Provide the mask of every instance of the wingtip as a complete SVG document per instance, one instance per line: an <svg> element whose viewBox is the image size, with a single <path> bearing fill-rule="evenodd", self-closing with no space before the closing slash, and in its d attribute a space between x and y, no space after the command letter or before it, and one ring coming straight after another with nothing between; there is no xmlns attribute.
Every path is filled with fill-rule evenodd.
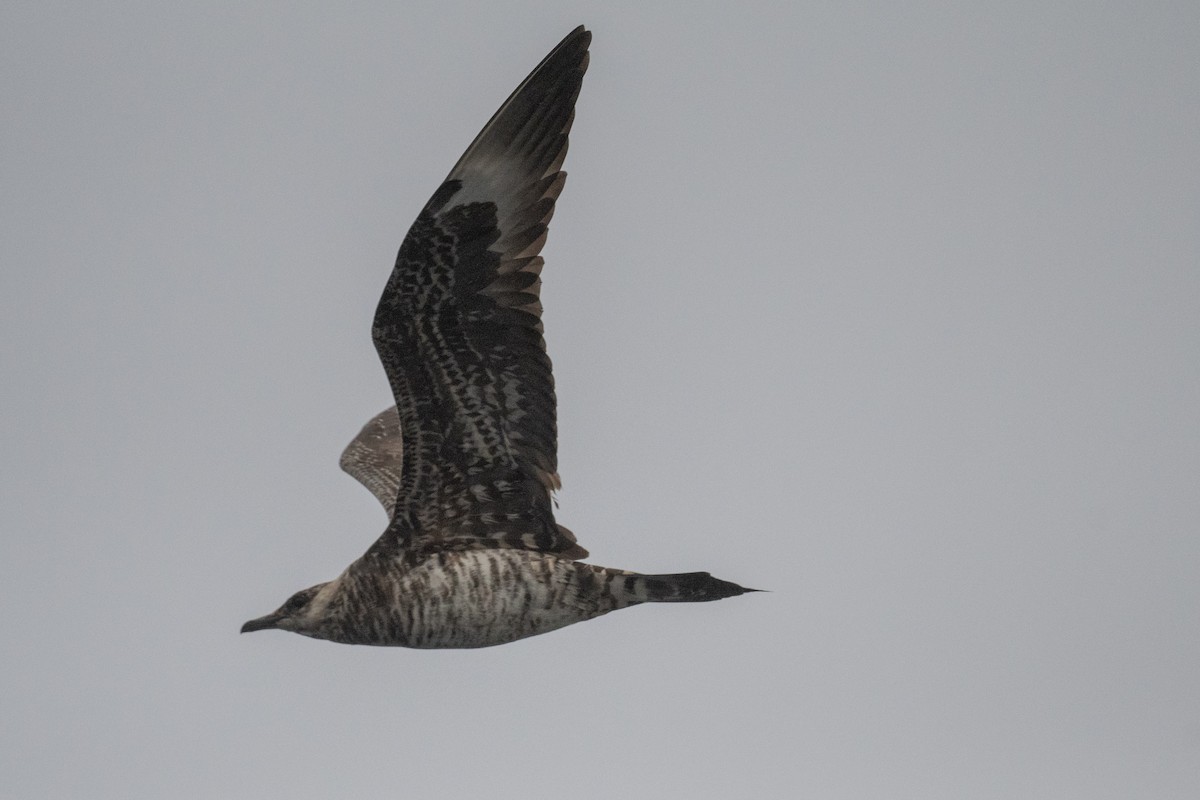
<svg viewBox="0 0 1200 800"><path fill-rule="evenodd" d="M582 23L573 30L559 43L546 60L550 60L553 56L567 49L578 51L580 55L580 62L578 69L582 72L586 71L590 57L588 50L592 40L592 33Z"/></svg>

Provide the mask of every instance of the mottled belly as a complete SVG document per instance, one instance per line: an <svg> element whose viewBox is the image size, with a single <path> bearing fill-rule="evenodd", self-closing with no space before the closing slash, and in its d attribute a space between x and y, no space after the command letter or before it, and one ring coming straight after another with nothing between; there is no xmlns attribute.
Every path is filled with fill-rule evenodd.
<svg viewBox="0 0 1200 800"><path fill-rule="evenodd" d="M348 643L404 646L418 648L477 648L506 643L587 620L628 604L619 600L621 577L600 568L530 551L495 549L440 553L413 567L385 570L374 580L361 573L355 577L368 579L352 591L350 583L336 623L322 637Z"/></svg>

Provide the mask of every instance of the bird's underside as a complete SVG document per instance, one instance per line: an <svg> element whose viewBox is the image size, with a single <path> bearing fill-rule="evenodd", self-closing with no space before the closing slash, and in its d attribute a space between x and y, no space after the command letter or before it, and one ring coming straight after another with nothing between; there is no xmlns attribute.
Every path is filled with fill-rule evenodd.
<svg viewBox="0 0 1200 800"><path fill-rule="evenodd" d="M389 514L389 526L368 551L334 580L298 592L274 613L244 624L243 632L275 627L342 643L426 647L482 647L531 636L638 603L714 600L751 591L702 572L648 576L579 562L587 553L554 518L551 493L558 488L556 404L551 367L542 334L540 298L541 248L566 174L561 170L577 97L587 63L591 34L581 27L569 34L515 91L475 139L408 231L376 311L372 336L397 404L373 418L343 452L340 465L375 494Z"/></svg>

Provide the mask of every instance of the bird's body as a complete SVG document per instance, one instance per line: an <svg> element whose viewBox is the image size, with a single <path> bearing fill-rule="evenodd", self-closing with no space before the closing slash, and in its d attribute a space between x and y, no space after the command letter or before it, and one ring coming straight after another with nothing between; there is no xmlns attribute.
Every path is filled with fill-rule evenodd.
<svg viewBox="0 0 1200 800"><path fill-rule="evenodd" d="M667 594L677 590L668 579L682 576L653 577L591 565L529 550L465 546L461 549L442 548L428 555L367 553L335 580L321 586L306 607L308 613L299 615L297 632L345 644L391 645L418 648L474 648L500 644L557 629L641 602L668 599Z"/></svg>
<svg viewBox="0 0 1200 800"><path fill-rule="evenodd" d="M566 173L560 172L591 37L581 26L566 37L517 89L478 136L410 228L377 309L372 334L398 405L374 417L342 453L341 466L374 493L389 513L390 525L369 550L335 579L297 593L276 612L243 625L243 631L277 628L342 643L434 648L484 647L532 636L638 603L712 600L752 591L702 573L644 575L579 562L587 553L554 518L551 495L558 487L554 386L541 328L539 253Z"/></svg>
<svg viewBox="0 0 1200 800"><path fill-rule="evenodd" d="M444 549L414 560L403 554L369 553L354 563L341 576L320 589L312 602L314 626L306 632L313 637L349 644L395 645L418 648L472 648L499 644L548 631L591 618L629 604L620 587L613 591L612 580L625 577L600 568L528 550L463 548L458 550Z"/></svg>

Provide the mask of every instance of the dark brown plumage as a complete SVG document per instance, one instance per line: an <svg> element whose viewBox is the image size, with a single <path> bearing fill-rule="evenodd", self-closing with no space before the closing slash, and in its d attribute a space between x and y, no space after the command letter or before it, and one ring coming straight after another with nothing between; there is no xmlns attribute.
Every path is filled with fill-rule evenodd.
<svg viewBox="0 0 1200 800"><path fill-rule="evenodd" d="M752 591L701 573L650 576L580 563L587 553L554 518L551 493L558 488L556 397L542 330L540 298L541 249L566 175L561 169L592 35L581 27L567 36L501 106L433 195L409 230L376 310L372 335L397 405L373 418L343 453L340 465L369 489L389 511L390 525L370 549L334 580L299 592L274 614L246 623L243 632L276 627L338 642L426 647L477 647L513 641L640 602L704 601Z"/></svg>

